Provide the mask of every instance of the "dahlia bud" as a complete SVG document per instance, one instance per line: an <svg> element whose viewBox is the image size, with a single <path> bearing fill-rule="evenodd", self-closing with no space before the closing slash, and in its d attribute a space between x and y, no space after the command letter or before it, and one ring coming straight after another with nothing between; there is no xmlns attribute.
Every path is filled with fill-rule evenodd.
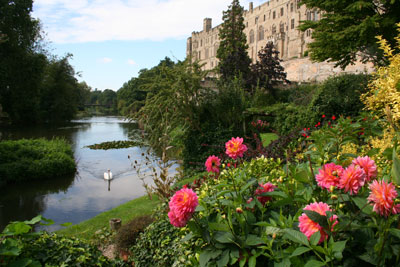
<svg viewBox="0 0 400 267"><path fill-rule="evenodd" d="M275 239L276 239L276 233L273 233L272 238Z"/></svg>
<svg viewBox="0 0 400 267"><path fill-rule="evenodd" d="M333 200L337 200L338 198L338 196L334 194L332 195L331 196L332 201Z"/></svg>
<svg viewBox="0 0 400 267"><path fill-rule="evenodd" d="M329 192L333 192L335 188L335 186L331 185L329 190L331 191Z"/></svg>
<svg viewBox="0 0 400 267"><path fill-rule="evenodd" d="M244 212L243 211L241 207L237 207L236 210L236 212L240 214Z"/></svg>
<svg viewBox="0 0 400 267"><path fill-rule="evenodd" d="M224 219L226 219L226 215L224 214L220 216Z"/></svg>
<svg viewBox="0 0 400 267"><path fill-rule="evenodd" d="M340 209L344 207L344 204L339 204L339 207Z"/></svg>

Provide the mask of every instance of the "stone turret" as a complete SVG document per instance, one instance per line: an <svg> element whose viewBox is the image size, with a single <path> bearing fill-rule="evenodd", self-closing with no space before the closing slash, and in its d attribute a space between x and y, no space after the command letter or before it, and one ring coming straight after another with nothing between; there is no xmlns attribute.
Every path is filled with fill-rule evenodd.
<svg viewBox="0 0 400 267"><path fill-rule="evenodd" d="M212 29L212 19L210 18L205 18L203 22L203 31L207 32Z"/></svg>
<svg viewBox="0 0 400 267"><path fill-rule="evenodd" d="M253 12L253 2L250 2L249 5L249 11L252 12Z"/></svg>

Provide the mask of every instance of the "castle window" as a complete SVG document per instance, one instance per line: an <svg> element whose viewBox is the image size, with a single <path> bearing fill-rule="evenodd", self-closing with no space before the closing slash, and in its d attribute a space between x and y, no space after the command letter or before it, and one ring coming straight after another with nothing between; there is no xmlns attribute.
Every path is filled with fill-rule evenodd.
<svg viewBox="0 0 400 267"><path fill-rule="evenodd" d="M255 24L259 23L258 22L258 17L256 17L255 20Z"/></svg>
<svg viewBox="0 0 400 267"><path fill-rule="evenodd" d="M202 47L202 43L203 43L201 38L200 43L200 47Z"/></svg>
<svg viewBox="0 0 400 267"><path fill-rule="evenodd" d="M280 12L280 16L283 16L284 14L284 8L281 8Z"/></svg>
<svg viewBox="0 0 400 267"><path fill-rule="evenodd" d="M311 20L311 12L309 11L307 11L306 18L306 20Z"/></svg>
<svg viewBox="0 0 400 267"><path fill-rule="evenodd" d="M263 19L265 22L266 18L266 15L264 14Z"/></svg>
<svg viewBox="0 0 400 267"><path fill-rule="evenodd" d="M254 32L255 31L251 30L249 36L249 43L253 43L254 41Z"/></svg>
<svg viewBox="0 0 400 267"><path fill-rule="evenodd" d="M276 17L276 13L277 12L273 11L273 19L277 18Z"/></svg>
<svg viewBox="0 0 400 267"><path fill-rule="evenodd" d="M284 31L284 23L280 23L280 33L283 33Z"/></svg>
<svg viewBox="0 0 400 267"><path fill-rule="evenodd" d="M199 51L198 54L198 59L201 60L201 51Z"/></svg>
<svg viewBox="0 0 400 267"><path fill-rule="evenodd" d="M248 27L248 22L246 22L246 27Z"/></svg>
<svg viewBox="0 0 400 267"><path fill-rule="evenodd" d="M264 39L264 30L263 26L260 26L258 30L258 39L259 41Z"/></svg>
<svg viewBox="0 0 400 267"><path fill-rule="evenodd" d="M295 24L295 20L293 19L291 19L291 29L294 29Z"/></svg>
<svg viewBox="0 0 400 267"><path fill-rule="evenodd" d="M206 60L209 56L209 51L208 47L205 51L205 58Z"/></svg>
<svg viewBox="0 0 400 267"><path fill-rule="evenodd" d="M290 5L290 11L293 12L294 8L294 4L292 2Z"/></svg>
<svg viewBox="0 0 400 267"><path fill-rule="evenodd" d="M274 25L272 25L272 34L275 34L276 32L276 26Z"/></svg>
<svg viewBox="0 0 400 267"><path fill-rule="evenodd" d="M314 21L318 21L319 19L319 12L318 11L314 11Z"/></svg>

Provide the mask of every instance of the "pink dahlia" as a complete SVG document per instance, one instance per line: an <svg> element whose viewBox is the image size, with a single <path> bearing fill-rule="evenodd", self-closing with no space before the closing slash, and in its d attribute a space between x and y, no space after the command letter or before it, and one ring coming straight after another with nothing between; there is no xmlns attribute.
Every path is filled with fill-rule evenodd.
<svg viewBox="0 0 400 267"><path fill-rule="evenodd" d="M328 238L328 234L324 231L326 230L316 222L312 221L304 212L299 218L299 227L301 232L306 235L309 240L311 236L318 231L320 232L321 236L319 243L323 242L324 240ZM321 215L326 216L326 211L332 211L329 206L328 204L322 202L316 203L316 202L308 205L303 209L305 210L309 210L314 211L320 214ZM334 215L329 219L333 222L332 226L331 231L333 231L333 227L338 223L336 214Z"/></svg>
<svg viewBox="0 0 400 267"><path fill-rule="evenodd" d="M221 164L220 159L214 155L210 156L209 156L206 161L205 164L207 171L210 172L219 173L219 167Z"/></svg>
<svg viewBox="0 0 400 267"><path fill-rule="evenodd" d="M188 220L190 219L196 208L198 204L198 198L196 193L191 189L185 188L180 189L182 190L177 191L171 199L169 203L170 212L168 214L171 224L177 227L181 227L185 225Z"/></svg>
<svg viewBox="0 0 400 267"><path fill-rule="evenodd" d="M268 183L262 184L260 182L259 187L259 188L255 190L255 195L260 202L260 203L264 205L264 204L272 199L271 197L267 196L258 196L260 195L267 192L273 192L276 187L276 186L269 182Z"/></svg>
<svg viewBox="0 0 400 267"><path fill-rule="evenodd" d="M225 143L226 150L226 154L233 159L235 159L238 157L243 157L243 154L246 150L247 152L247 146L243 144L243 138L238 138L240 137L234 138L232 136L232 139Z"/></svg>
<svg viewBox="0 0 400 267"><path fill-rule="evenodd" d="M324 165L322 169L320 169L318 174L317 174L315 178L318 183L318 187L319 186L323 188L330 189L331 187L332 186L337 187L339 184L339 177L343 170L342 166L334 164L335 163L329 163Z"/></svg>
<svg viewBox="0 0 400 267"><path fill-rule="evenodd" d="M349 166L341 173L340 178L340 182L339 187L343 189L344 189L345 192L350 192L350 195L357 194L359 190L364 184L366 179L366 175L364 170L360 167L357 165L352 164Z"/></svg>
<svg viewBox="0 0 400 267"><path fill-rule="evenodd" d="M366 181L369 181L377 176L377 168L375 163L374 160L373 160L367 156L363 157L358 157L352 161L352 163L361 167L365 171L366 175Z"/></svg>
<svg viewBox="0 0 400 267"><path fill-rule="evenodd" d="M368 200L371 203L373 203L373 210L377 213L383 216L388 217L391 213L396 214L400 212L400 204L394 205L394 200L397 196L397 191L396 193L395 186L391 183L387 183L383 180L379 181L375 180L368 186L371 191Z"/></svg>

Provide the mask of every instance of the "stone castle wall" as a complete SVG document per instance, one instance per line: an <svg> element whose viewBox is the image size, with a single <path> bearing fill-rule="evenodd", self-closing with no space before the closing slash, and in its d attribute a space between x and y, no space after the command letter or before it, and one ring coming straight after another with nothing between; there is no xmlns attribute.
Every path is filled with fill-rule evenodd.
<svg viewBox="0 0 400 267"><path fill-rule="evenodd" d="M283 61L282 64L285 68L289 80L298 82L319 81L323 80L332 74L343 72L338 68L334 68L334 64L325 62L319 63L312 63L305 55L308 43L312 42L311 34L311 30L303 32L297 29L301 20L320 20L320 14L318 10L309 10L303 5L299 6L299 0L270 0L254 8L252 3L249 4L249 9L244 12L245 33L247 37L248 53L254 64L257 58L257 54L269 41L273 42ZM219 64L216 55L219 45L219 38L218 33L221 25L212 28L212 22L210 18L206 18L203 22L203 30L199 32L193 32L187 40L187 56L191 55L193 60L199 60L205 70L210 70L214 68ZM364 65L360 63L356 63L356 65L347 67L345 72L356 73L365 71L370 72L373 70L372 65Z"/></svg>

